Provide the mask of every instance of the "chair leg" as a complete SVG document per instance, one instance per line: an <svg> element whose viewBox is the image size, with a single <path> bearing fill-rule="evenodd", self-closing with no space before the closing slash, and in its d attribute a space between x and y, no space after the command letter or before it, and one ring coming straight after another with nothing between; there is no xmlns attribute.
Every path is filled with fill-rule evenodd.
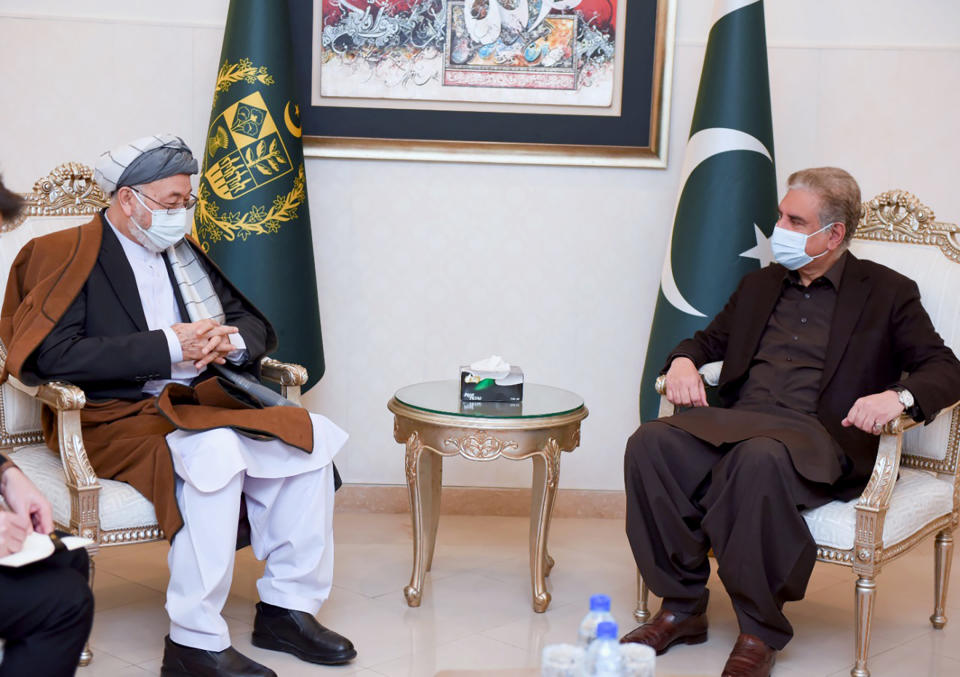
<svg viewBox="0 0 960 677"><path fill-rule="evenodd" d="M633 615L636 621L642 625L648 621L651 615L648 606L649 590L638 568L637 575L637 605Z"/></svg>
<svg viewBox="0 0 960 677"><path fill-rule="evenodd" d="M876 583L873 578L862 576L857 580L855 593L856 607L856 646L855 665L851 672L851 677L869 677L870 673L867 667L867 660L871 631L872 616L875 602Z"/></svg>
<svg viewBox="0 0 960 677"><path fill-rule="evenodd" d="M935 577L934 581L935 603L934 614L929 618L935 629L941 629L948 623L945 614L945 605L948 589L953 550L953 536L949 530L943 530L937 534L935 541Z"/></svg>
<svg viewBox="0 0 960 677"><path fill-rule="evenodd" d="M88 638L81 652L79 660L79 666L84 667L89 665L93 659L93 655ZM94 584L95 566L95 560L91 554L89 561L89 585L92 592Z"/></svg>

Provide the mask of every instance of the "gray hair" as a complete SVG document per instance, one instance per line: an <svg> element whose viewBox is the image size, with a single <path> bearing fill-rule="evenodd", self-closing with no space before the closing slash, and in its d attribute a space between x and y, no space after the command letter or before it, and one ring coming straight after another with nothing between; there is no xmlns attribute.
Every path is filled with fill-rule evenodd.
<svg viewBox="0 0 960 677"><path fill-rule="evenodd" d="M800 170L790 175L787 182L787 188L806 190L816 195L820 201L819 217L821 226L837 222L843 223L845 227L844 243L849 243L858 227L862 211L860 188L855 179L845 170L834 167L821 167Z"/></svg>

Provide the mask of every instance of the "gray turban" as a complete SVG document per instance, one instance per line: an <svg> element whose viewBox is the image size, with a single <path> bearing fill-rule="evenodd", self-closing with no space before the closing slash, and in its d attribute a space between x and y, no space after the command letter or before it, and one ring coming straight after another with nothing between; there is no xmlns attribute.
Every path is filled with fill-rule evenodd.
<svg viewBox="0 0 960 677"><path fill-rule="evenodd" d="M112 196L117 189L124 186L133 186L148 183L179 174L198 174L198 164L189 148L180 137L169 134L162 134L138 139L102 154L96 164L94 179L107 195Z"/></svg>

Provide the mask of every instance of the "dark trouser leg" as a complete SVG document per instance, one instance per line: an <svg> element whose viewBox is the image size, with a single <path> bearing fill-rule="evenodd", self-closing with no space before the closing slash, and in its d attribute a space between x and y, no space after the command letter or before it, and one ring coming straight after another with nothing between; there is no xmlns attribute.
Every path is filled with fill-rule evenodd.
<svg viewBox="0 0 960 677"><path fill-rule="evenodd" d="M784 444L769 438L756 438L736 444L713 469L710 487L701 502L707 512L702 523L718 561L718 574L731 598L742 632L756 635L776 649L784 648L793 635L792 627L782 612L783 604L803 597L816 557L816 546L797 506L814 507L830 500L823 488L797 475Z"/></svg>
<svg viewBox="0 0 960 677"><path fill-rule="evenodd" d="M60 552L43 561L16 569L0 568L0 636L5 639L3 659L0 669L0 677L57 677L73 675L77 668L79 657L92 625L94 604L87 577L89 560L85 549Z"/></svg>
<svg viewBox="0 0 960 677"><path fill-rule="evenodd" d="M663 599L663 607L672 611L685 614L702 612L706 605L705 585L709 577L708 551L711 545L700 525L704 511L695 498L713 467L721 457L721 451L684 431L653 420L643 425L628 441L625 454L626 516L626 532L636 561L644 580L652 591Z"/></svg>

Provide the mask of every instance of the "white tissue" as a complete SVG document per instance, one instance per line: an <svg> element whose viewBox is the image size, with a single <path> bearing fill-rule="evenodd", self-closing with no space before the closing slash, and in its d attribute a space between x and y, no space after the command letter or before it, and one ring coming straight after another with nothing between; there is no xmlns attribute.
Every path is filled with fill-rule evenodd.
<svg viewBox="0 0 960 677"><path fill-rule="evenodd" d="M473 373L482 372L489 375L488 378L496 378L506 376L510 371L511 365L505 361L498 355L492 355L489 357L472 363L468 366Z"/></svg>

